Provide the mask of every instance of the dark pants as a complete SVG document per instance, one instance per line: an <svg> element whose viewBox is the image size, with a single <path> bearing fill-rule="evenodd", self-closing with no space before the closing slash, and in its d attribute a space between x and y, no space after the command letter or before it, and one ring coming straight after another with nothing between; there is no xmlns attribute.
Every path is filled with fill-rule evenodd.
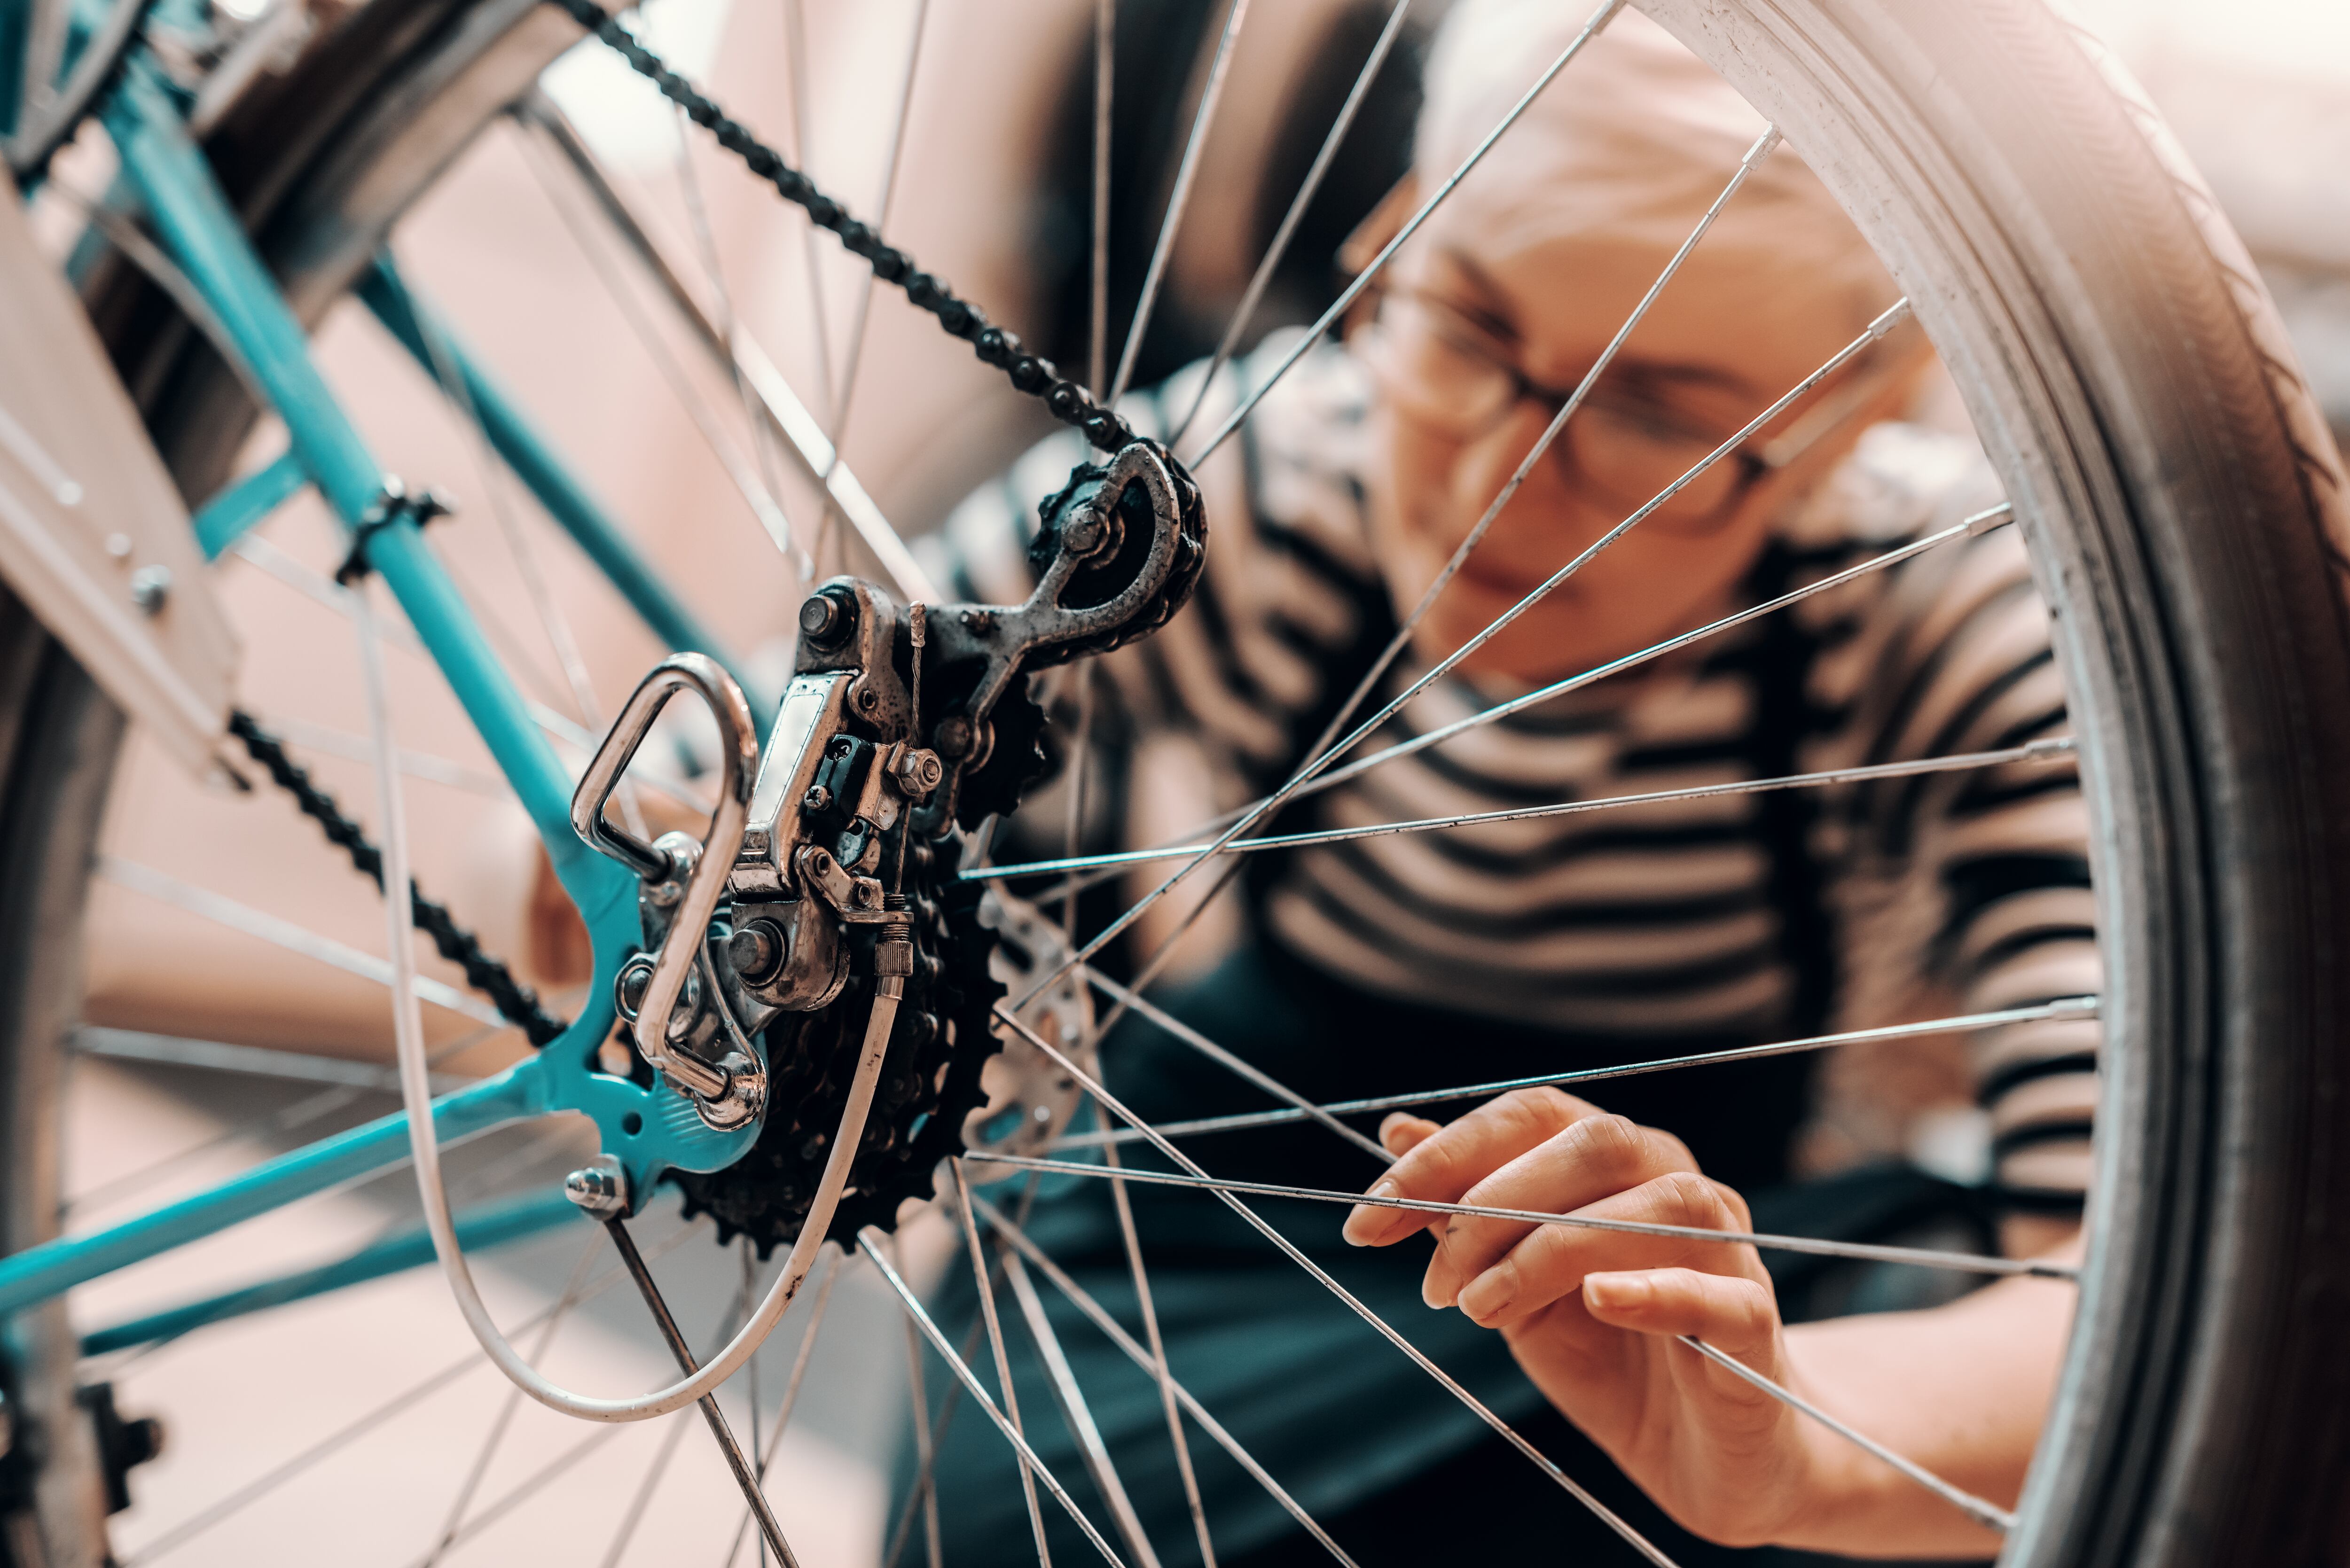
<svg viewBox="0 0 2350 1568"><path fill-rule="evenodd" d="M1171 1374L1363 1565L1483 1561L1539 1547L1548 1561L1589 1546L1599 1562L1633 1561L1608 1531L1440 1385L1210 1194L1128 1185ZM1167 998L1169 1011L1300 1092L1323 1101L1510 1078L1751 1041L1610 1042L1520 1029L1369 997L1254 950ZM1760 1223L1824 1234L1887 1233L1945 1196L1909 1172L1785 1191L1787 1142L1806 1101L1806 1057L1603 1082L1589 1098L1684 1137L1707 1170L1752 1196ZM1675 1528L1520 1375L1499 1335L1419 1301L1426 1240L1366 1252L1338 1241L1339 1206L1251 1198L1249 1204L1425 1355L1685 1565L1757 1557L1711 1546ZM1157 1386L1040 1277L1052 1327L1156 1552L1170 1568L1199 1558ZM938 1486L946 1562L956 1568L1034 1563L1035 1550L1013 1455L1000 1433L965 1401L941 1443ZM1146 1022L1129 1017L1104 1045L1102 1069L1111 1089L1152 1121L1264 1108L1268 1097ZM1028 1232L1139 1339L1141 1320L1105 1182L1055 1177L1037 1194ZM1263 1489L1188 1418L1185 1430L1219 1561L1247 1565L1331 1561ZM1324 1128L1310 1126L1191 1138L1187 1151L1216 1175L1351 1190L1368 1184L1378 1166ZM1049 1468L1122 1552L1008 1291L999 1296L1025 1433ZM975 1290L967 1259L956 1258L932 1304L959 1341L975 1318ZM1056 1562L1098 1560L1050 1498L1043 1500ZM1000 1208L1019 1201L1017 1179L988 1189ZM1156 1153L1128 1145L1128 1164L1164 1169ZM1783 1299L1815 1282L1817 1274L1782 1280ZM1430 1107L1443 1120L1477 1103L1467 1099ZM935 1407L948 1380L934 1365L928 1387ZM910 1444L896 1489L901 1501L912 1476Z"/></svg>

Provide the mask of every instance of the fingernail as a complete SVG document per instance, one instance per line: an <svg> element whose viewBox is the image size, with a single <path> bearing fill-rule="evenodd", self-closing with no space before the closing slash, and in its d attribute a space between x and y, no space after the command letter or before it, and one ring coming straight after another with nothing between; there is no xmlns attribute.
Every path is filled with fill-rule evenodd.
<svg viewBox="0 0 2350 1568"><path fill-rule="evenodd" d="M1485 1272L1458 1293L1457 1303L1462 1312L1474 1321L1482 1323L1500 1314L1511 1304L1515 1293L1513 1272L1500 1265Z"/></svg>
<svg viewBox="0 0 2350 1568"><path fill-rule="evenodd" d="M1342 1230L1342 1237L1352 1245L1364 1246L1376 1243L1391 1231L1402 1216L1400 1210L1357 1205L1351 1210ZM1366 1196L1373 1198L1391 1198L1400 1194L1400 1186L1393 1179L1383 1178L1367 1189Z"/></svg>
<svg viewBox="0 0 2350 1568"><path fill-rule="evenodd" d="M1424 1276L1422 1293L1424 1303L1431 1308L1441 1309L1454 1304L1458 1295L1456 1273L1440 1246Z"/></svg>
<svg viewBox="0 0 2350 1568"><path fill-rule="evenodd" d="M1583 1288L1586 1304L1607 1310L1621 1311L1646 1305L1655 1292L1649 1278L1637 1273L1598 1274L1586 1277Z"/></svg>

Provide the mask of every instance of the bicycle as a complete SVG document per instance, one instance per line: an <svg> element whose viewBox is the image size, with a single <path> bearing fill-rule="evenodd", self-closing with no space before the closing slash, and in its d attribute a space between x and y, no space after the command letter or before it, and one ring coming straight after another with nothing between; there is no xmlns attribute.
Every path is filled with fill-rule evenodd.
<svg viewBox="0 0 2350 1568"><path fill-rule="evenodd" d="M713 1394L782 1317L828 1240L863 1250L982 1413L1107 1559L1149 1553L1129 1520L1089 1518L889 1262L880 1235L944 1161L955 1220L976 1264L993 1230L1006 1278L1060 1277L965 1176L1052 1161L1079 1100L1121 1116L1082 1047L1095 958L1125 919L1075 945L1007 903L987 918L1036 944L1026 993L994 999L974 881L953 880L945 846L1017 805L1035 734L1020 685L1053 662L1098 654L1176 614L1200 568L1204 525L1189 473L1243 419L1241 409L1179 456L1138 440L1093 389L1127 380L1134 348L1079 383L1041 361L684 82L662 86L720 144L1011 381L1094 441L1105 462L1050 501L1039 596L1025 606L945 606L809 410L728 317L709 308L530 88L587 23L649 76L664 68L585 1L368 4L324 29L281 79L204 97L246 36L172 0L31 8L8 40L37 88L12 103L11 164L37 185L62 140L95 115L119 153L123 178L92 204L87 308L113 364L57 337L38 345L64 376L119 378L187 512L176 547L160 542L177 505L122 448L72 451L7 399L13 538L76 537L85 498L140 510L122 552L99 534L27 594L5 656L22 716L9 731L4 835L10 1189L0 1309L12 1314L9 1552L20 1562L106 1561L105 1511L156 1436L78 1386L87 1347L149 1343L282 1299L286 1281L81 1338L65 1309L68 1289L408 1156L418 1165L432 1245L484 1348L514 1384L556 1409L609 1422L702 1406L774 1551L789 1552ZM1969 526L2018 525L2055 617L2095 833L2104 993L2043 1004L2103 1020L2107 1060L2086 1262L2081 1313L2029 1488L2005 1531L2013 1563L2324 1561L2345 1543L2324 1485L2342 1453L2350 1367L2338 1335L2350 1171L2338 1126L2343 978L2331 955L2350 844L2333 803L2350 761L2333 715L2350 695L2342 595L2350 524L2339 462L2247 261L2148 109L2095 44L2028 0L1930 5L1648 0L1641 6L1734 84L1844 200L1955 376L2009 500ZM528 814L594 948L593 973L567 1023L423 896L385 899L403 1114L295 1152L136 1220L60 1236L55 1120L101 810L130 714L203 767L233 738L383 888L411 881L379 648L407 636L378 619L369 579L380 576ZM792 684L754 707L722 644L387 255L398 220L510 109L569 158L600 219L682 330L744 394L748 414L891 579L837 581L805 599ZM423 534L436 503L391 482L314 361L307 330L344 295L362 300L669 649L576 780L544 732L578 722L535 710ZM196 583L296 492L321 493L348 529L341 583L308 586L357 625L383 827L377 846L307 781L264 727L227 716L229 637ZM463 1248L586 1212L603 1220L681 1366L680 1381L641 1398L580 1396L533 1370L467 1280ZM671 1171L733 1227L790 1243L778 1282L719 1352L696 1361L622 1222ZM556 1195L451 1215L435 1143L559 1110L588 1117L602 1148ZM411 937L419 925L536 1050L513 1068L433 1099ZM715 802L631 764L664 701L691 688L719 726ZM702 838L629 825L626 777L710 810ZM1247 836L1304 775L1185 851L1180 876ZM233 478L240 440L265 408L289 431L284 457ZM808 1145L727 1183L786 1107ZM1155 1129L1135 1127L1186 1182L1247 1202ZM808 1020L795 1078L761 1034L775 1019ZM1165 1390L1179 1449L1183 1394L1146 1344L1123 1344ZM1253 1471L1312 1534L1348 1558L1262 1468ZM1022 1011L1041 998L1069 1024L1057 1037ZM1904 1254L1950 1267L2010 1271L2007 1261ZM1315 328L1326 331L1377 274L1376 260ZM1345 1126L1273 1083L1289 1115ZM1007 1047L1023 1068L1008 1086L984 1064ZM337 1277L393 1266L375 1250Z"/></svg>

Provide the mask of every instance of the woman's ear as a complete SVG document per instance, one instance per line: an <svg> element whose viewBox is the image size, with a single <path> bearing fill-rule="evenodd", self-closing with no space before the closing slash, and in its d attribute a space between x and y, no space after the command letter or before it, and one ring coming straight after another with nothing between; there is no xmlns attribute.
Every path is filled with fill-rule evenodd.
<svg viewBox="0 0 2350 1568"><path fill-rule="evenodd" d="M1360 275L1401 231L1419 203L1417 175L1409 171L1381 200L1341 244L1336 257L1339 271L1350 279ZM1367 319L1375 306L1372 291L1366 290L1339 325L1339 336L1344 338Z"/></svg>

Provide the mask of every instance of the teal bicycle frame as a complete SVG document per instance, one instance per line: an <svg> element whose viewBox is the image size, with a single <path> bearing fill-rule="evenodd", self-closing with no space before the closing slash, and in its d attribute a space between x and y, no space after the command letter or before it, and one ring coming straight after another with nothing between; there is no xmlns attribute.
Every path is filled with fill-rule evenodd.
<svg viewBox="0 0 2350 1568"><path fill-rule="evenodd" d="M593 974L580 1014L556 1040L514 1067L435 1101L432 1120L442 1140L455 1140L533 1116L584 1115L639 1192L667 1169L715 1170L738 1158L756 1135L756 1123L724 1133L705 1127L685 1097L658 1083L649 1088L596 1070L597 1051L614 1028L613 980L641 944L635 877L581 841L568 822L574 783L415 524L406 517L369 529L366 555L455 694L534 826L593 943ZM186 129L180 95L151 59L134 50L99 109L122 161L118 193L137 199L165 249L203 297L291 438L287 453L197 511L198 542L213 558L301 488L315 487L354 537L388 478L310 358L308 340ZM384 260L360 281L359 295L434 379L473 414L503 458L662 641L733 662L504 389L477 365ZM0 1258L0 1315L406 1159L407 1117L397 1114L306 1147L136 1218ZM154 1315L91 1336L92 1348L134 1343L430 1260L410 1238L373 1247L335 1264ZM460 1217L460 1231L484 1245L533 1233L573 1213L567 1203L533 1199ZM22 42L0 35L0 68ZM0 128L12 117L0 98Z"/></svg>

